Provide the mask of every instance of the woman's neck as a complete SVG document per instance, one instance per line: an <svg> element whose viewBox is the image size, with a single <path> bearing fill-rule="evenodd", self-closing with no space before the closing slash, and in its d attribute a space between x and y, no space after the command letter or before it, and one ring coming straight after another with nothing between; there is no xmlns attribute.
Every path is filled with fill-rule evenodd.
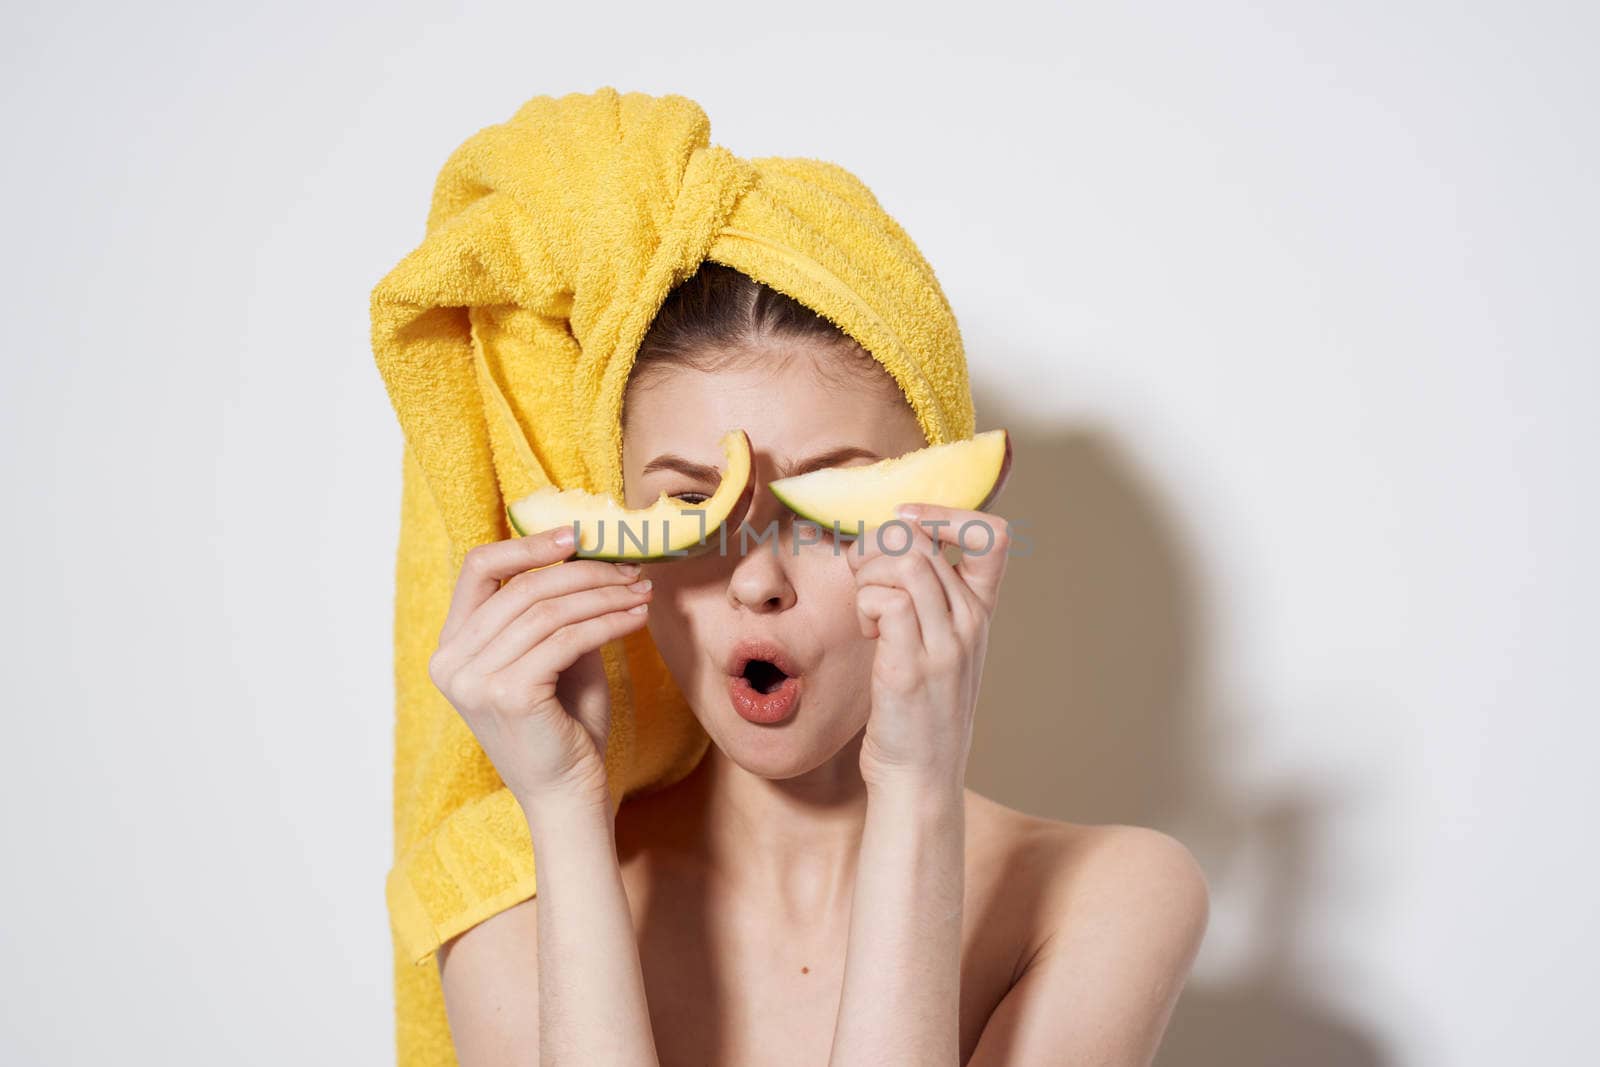
<svg viewBox="0 0 1600 1067"><path fill-rule="evenodd" d="M828 914L848 917L868 799L858 766L862 733L827 762L809 772L784 780L767 779L741 768L712 744L693 773L681 782L684 817L699 831L694 835L707 874L738 895L755 894L787 914L814 920Z"/></svg>

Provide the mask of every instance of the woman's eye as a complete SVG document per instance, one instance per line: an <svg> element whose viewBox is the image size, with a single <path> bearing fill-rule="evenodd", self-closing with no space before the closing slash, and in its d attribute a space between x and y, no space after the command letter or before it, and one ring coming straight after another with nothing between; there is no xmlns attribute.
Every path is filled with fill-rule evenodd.
<svg viewBox="0 0 1600 1067"><path fill-rule="evenodd" d="M668 493L674 499L682 501L692 506L695 506L710 499L708 495L691 492L684 492L682 493Z"/></svg>

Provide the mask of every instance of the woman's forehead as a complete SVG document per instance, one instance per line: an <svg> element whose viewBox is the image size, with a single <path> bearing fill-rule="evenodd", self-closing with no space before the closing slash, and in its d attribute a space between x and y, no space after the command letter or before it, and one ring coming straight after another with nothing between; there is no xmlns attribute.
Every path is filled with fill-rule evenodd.
<svg viewBox="0 0 1600 1067"><path fill-rule="evenodd" d="M754 364L726 367L711 373L674 369L662 373L630 398L624 437L625 462L636 468L667 450L714 466L720 455L718 441L725 431L741 426L750 434L753 446L778 460L806 458L816 448L855 444L881 451L905 438L908 427L919 439L921 435L914 414L897 388L871 388L869 381L819 376L803 357L775 365Z"/></svg>

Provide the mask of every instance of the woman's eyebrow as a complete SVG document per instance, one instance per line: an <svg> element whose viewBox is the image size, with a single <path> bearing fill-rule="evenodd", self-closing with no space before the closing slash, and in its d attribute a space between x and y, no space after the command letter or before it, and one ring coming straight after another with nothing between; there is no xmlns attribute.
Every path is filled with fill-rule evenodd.
<svg viewBox="0 0 1600 1067"><path fill-rule="evenodd" d="M846 445L826 450L800 462L786 464L779 467L780 476L793 476L840 463L853 458L865 458L881 460L882 456L868 449L853 445ZM712 481L720 477L720 468L696 463L676 454L664 453L646 463L642 469L641 476L660 470L672 470L689 477Z"/></svg>

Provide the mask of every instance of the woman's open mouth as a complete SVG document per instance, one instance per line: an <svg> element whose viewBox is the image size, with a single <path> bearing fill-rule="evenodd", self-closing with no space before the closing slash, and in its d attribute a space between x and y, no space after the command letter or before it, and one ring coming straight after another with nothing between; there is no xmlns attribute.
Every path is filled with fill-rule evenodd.
<svg viewBox="0 0 1600 1067"><path fill-rule="evenodd" d="M754 723L768 725L780 722L792 715L799 701L801 686L801 676L789 673L780 663L793 667L785 653L771 646L759 647L752 643L735 653L739 671L729 676L729 695L734 708L744 719Z"/></svg>

